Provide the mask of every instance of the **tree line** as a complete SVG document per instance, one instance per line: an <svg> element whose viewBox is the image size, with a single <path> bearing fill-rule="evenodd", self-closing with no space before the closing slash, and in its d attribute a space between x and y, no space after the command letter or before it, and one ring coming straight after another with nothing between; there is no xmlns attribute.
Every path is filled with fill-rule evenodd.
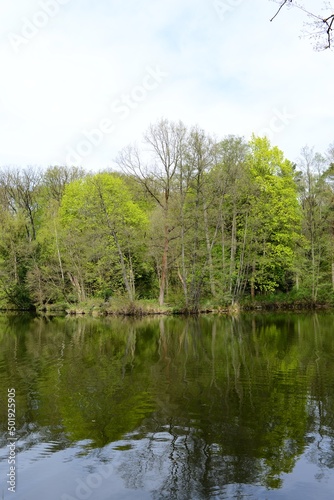
<svg viewBox="0 0 334 500"><path fill-rule="evenodd" d="M248 141L241 137L228 136L219 141L198 127L187 127L181 122L173 122L163 119L149 127L144 137L143 147L128 146L116 157L114 170L92 173L77 167L53 166L45 169L2 167L0 174L0 299L2 307L10 305L20 308L39 307L60 303L77 304L92 300L108 303L116 297L126 298L130 302L140 299L158 300L160 306L167 304L186 310L196 311L207 304L218 306L283 294L297 300L315 302L332 302L334 282L334 257L333 246L334 224L334 146L330 146L326 154L322 156L305 146L297 165L289 161L277 147L271 145L268 139L254 136Z"/></svg>

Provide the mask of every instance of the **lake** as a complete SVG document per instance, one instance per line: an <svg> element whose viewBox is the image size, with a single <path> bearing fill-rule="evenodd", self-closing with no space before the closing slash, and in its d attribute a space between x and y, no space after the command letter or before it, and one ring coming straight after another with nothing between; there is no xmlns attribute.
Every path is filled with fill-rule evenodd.
<svg viewBox="0 0 334 500"><path fill-rule="evenodd" d="M332 500L334 492L334 313L243 314L237 317L147 317L142 319L120 318L63 317L41 318L25 315L0 315L1 447L1 499L43 500L246 499Z"/></svg>

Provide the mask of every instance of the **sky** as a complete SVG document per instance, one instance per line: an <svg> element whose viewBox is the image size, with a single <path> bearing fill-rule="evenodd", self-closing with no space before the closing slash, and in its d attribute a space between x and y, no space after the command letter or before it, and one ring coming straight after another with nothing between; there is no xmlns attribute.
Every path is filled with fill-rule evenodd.
<svg viewBox="0 0 334 500"><path fill-rule="evenodd" d="M334 54L331 50L316 52L310 39L301 36L305 15L296 9L283 9L274 21L270 22L277 9L277 4L268 0L125 0L17 0L10 2L1 1L0 9L0 166L20 166L80 165L89 170L96 171L114 167L114 161L121 149L132 143L140 144L148 127L162 118L182 122L189 127L197 125L219 140L231 134L249 139L252 134L268 136L272 144L278 146L291 161L296 161L305 144L323 154L334 140L334 113L333 100ZM309 0L309 7L319 11L319 0Z"/></svg>

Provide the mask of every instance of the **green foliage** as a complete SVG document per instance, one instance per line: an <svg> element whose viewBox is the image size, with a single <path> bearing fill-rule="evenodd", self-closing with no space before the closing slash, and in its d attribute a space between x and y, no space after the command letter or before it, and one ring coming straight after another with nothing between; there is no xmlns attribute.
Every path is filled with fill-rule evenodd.
<svg viewBox="0 0 334 500"><path fill-rule="evenodd" d="M105 298L119 290L124 286L131 299L135 298L134 293L136 275L143 269L138 265L138 271L133 269L133 262L136 263L141 252L140 244L141 236L147 229L148 220L146 215L143 211L132 199L123 179L109 173L102 173L75 180L66 186L59 212L60 222L65 231L67 240L71 241L73 250L70 266L73 285L77 290L78 300L84 299L87 294ZM93 241L94 245L90 245L89 241ZM83 262L82 255L86 255Z"/></svg>
<svg viewBox="0 0 334 500"><path fill-rule="evenodd" d="M61 202L60 217L62 222L65 227L76 225L78 229L96 229L97 224L105 222L108 216L114 225L120 224L130 229L134 227L147 224L147 219L144 213L132 199L124 181L120 178L109 173L104 173L88 176L83 179L77 180L67 185Z"/></svg>
<svg viewBox="0 0 334 500"><path fill-rule="evenodd" d="M300 242L301 226L301 213L297 197L297 189L294 180L294 173L292 164L283 157L283 153L276 147L271 147L268 139L264 138L253 137L250 143L250 152L248 156L248 162L252 179L254 183L254 193L251 200L250 221L251 229L249 247L252 261L252 277L254 288L266 293L271 293L278 289L287 289L287 277L294 269L296 243Z"/></svg>
<svg viewBox="0 0 334 500"><path fill-rule="evenodd" d="M332 303L334 284L334 219L333 150L324 157L305 147L298 166L291 163L277 147L271 145L268 139L254 136L248 143L241 137L229 136L218 142L197 127L187 130L182 123L175 124L163 120L150 128L145 139L150 150L152 166L144 167L147 155L131 148L120 155L123 173L109 172L86 174L82 169L57 166L50 167L43 173L35 169L5 169L0 172L0 302L23 307L33 304L40 308L56 303L78 303L95 298L102 301L124 296L131 302L137 299L157 299L177 308L197 312L205 302L221 306L281 293L297 293L313 302Z"/></svg>

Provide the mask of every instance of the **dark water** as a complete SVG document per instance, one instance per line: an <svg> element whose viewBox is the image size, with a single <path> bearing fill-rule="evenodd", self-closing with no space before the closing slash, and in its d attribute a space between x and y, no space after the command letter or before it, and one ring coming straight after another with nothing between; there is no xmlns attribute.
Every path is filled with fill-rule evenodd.
<svg viewBox="0 0 334 500"><path fill-rule="evenodd" d="M0 498L20 500L225 499L257 499L326 500L334 497L334 314L245 315L238 318L173 318L133 320L128 319L56 318L50 320L19 316L0 316L1 472ZM9 455L7 421L7 390L16 388L15 494L8 491Z"/></svg>

